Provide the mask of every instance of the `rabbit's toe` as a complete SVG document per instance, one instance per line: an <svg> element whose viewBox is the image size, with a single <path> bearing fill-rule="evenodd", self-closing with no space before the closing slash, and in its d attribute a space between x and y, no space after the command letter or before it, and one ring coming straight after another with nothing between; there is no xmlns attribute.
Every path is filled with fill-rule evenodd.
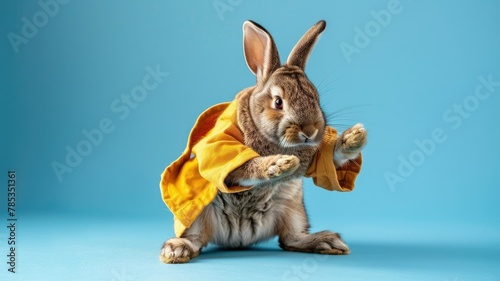
<svg viewBox="0 0 500 281"><path fill-rule="evenodd" d="M190 259L195 257L198 253L194 252L191 243L187 240L183 238L172 238L165 242L161 250L160 256L160 260L165 263L185 263L190 261Z"/></svg>

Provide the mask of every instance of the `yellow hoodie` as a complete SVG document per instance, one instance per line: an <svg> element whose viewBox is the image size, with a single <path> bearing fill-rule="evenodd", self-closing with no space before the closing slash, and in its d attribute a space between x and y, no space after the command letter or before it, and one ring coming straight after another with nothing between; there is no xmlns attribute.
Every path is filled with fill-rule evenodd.
<svg viewBox="0 0 500 281"><path fill-rule="evenodd" d="M243 135L237 124L237 101L215 105L208 109L199 116L189 136L187 147L180 157L166 168L161 177L160 187L163 200L174 215L174 228L176 236L180 237L185 230L189 227L201 213L204 207L211 203L219 190L226 193L233 193L250 189L253 187L226 186L224 181L228 174L252 158L260 156L255 151L243 144ZM338 137L337 131L331 127L327 127L321 144L321 148L315 157L306 173L306 177L312 177L315 184L328 190L351 191L354 187L355 180L360 171L362 162L361 155L354 161L337 170L334 165L333 160L334 145Z"/></svg>

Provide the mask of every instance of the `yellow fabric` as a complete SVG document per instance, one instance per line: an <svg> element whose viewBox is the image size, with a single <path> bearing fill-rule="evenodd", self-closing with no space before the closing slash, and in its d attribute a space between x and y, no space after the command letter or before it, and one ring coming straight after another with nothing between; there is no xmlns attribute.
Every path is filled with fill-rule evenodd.
<svg viewBox="0 0 500 281"><path fill-rule="evenodd" d="M196 122L190 134L186 148L180 157L165 169L161 176L160 188L163 200L174 215L174 228L176 236L180 237L185 230L192 224L202 211L216 196L217 190L228 193L244 191L253 187L226 186L224 181L228 174L252 158L259 156L256 152L243 144L243 135L237 124L237 100L230 103L225 103L216 105L203 112ZM333 162L333 151L338 132L328 126L321 147L305 176L312 177L315 184L328 190L351 191L354 187L354 181L361 168L361 156L354 162L336 171Z"/></svg>
<svg viewBox="0 0 500 281"><path fill-rule="evenodd" d="M325 189L333 191L333 190L340 191L353 191L355 180L361 169L362 161L361 153L354 161L350 161L341 167L336 169L333 160L333 155L336 142L338 138L337 131L331 127L327 126L322 141L320 149L311 163L305 176L313 178L314 184Z"/></svg>

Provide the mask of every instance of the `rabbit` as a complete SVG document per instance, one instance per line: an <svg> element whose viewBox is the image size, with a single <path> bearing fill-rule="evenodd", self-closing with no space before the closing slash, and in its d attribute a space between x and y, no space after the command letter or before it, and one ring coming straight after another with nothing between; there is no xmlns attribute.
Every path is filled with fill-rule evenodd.
<svg viewBox="0 0 500 281"><path fill-rule="evenodd" d="M252 21L246 21L243 25L245 62L256 77L256 86L246 91L241 92L234 98L237 102L237 124L243 136L245 146L254 150L259 156L249 160L228 174L224 181L227 186L241 186L249 188L241 192L227 193L219 190L214 198L201 212L194 222L180 236L166 240L161 249L160 260L166 263L185 263L198 256L202 248L209 243L231 248L245 247L279 236L279 247L285 250L323 254L344 255L349 254L350 250L338 233L327 231L309 233L309 224L303 199L302 180L319 149L322 140L328 127L320 104L317 90L304 73L305 65L313 47L320 35L326 29L326 22L321 20L308 30L293 48L285 64L281 64L276 46L269 32L260 25ZM337 168L359 157L361 152L367 141L367 132L361 123L345 130L336 140L331 160Z"/></svg>

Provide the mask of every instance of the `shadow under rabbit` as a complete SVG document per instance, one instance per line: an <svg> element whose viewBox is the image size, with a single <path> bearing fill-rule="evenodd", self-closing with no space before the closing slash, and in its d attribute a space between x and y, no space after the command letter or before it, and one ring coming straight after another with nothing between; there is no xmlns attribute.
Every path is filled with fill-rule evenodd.
<svg viewBox="0 0 500 281"><path fill-rule="evenodd" d="M468 268L476 270L481 267L486 270L500 272L500 270L489 267L494 260L500 261L500 245L485 246L485 245L450 244L422 243L402 243L378 242L354 242L350 244L351 254L344 256L326 256L316 259L319 264L352 267L374 267L382 269L396 267L400 269L437 271L445 269L452 271L458 268L464 270ZM317 256L317 254L284 251L278 247L257 245L249 247L233 249L211 246L203 250L201 254L190 262L203 262L203 260L226 259L234 260L239 258L243 260L269 258L280 260L286 259L299 260Z"/></svg>

